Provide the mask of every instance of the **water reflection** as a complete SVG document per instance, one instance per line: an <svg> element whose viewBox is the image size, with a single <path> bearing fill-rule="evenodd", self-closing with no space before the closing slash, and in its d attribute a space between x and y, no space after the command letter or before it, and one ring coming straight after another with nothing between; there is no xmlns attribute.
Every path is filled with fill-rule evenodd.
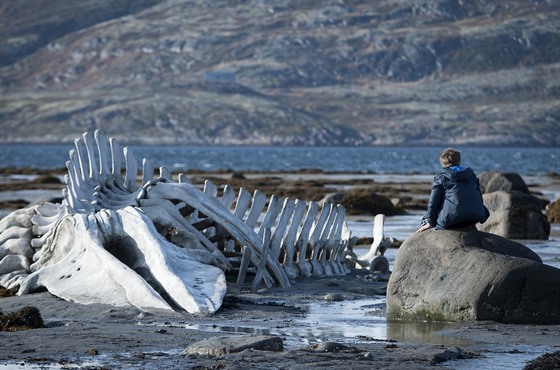
<svg viewBox="0 0 560 370"><path fill-rule="evenodd" d="M374 311L385 307L385 298L363 300L357 300L337 302L319 302L305 305L307 312L305 316L296 320L295 323L297 328L306 328L306 335L318 338L348 339L365 338L371 338L381 340L386 340L386 320L384 316L378 316L369 314L370 311Z"/></svg>
<svg viewBox="0 0 560 370"><path fill-rule="evenodd" d="M386 324L387 339L403 342L409 342L426 343L457 346L473 344L471 341L450 337L441 333L441 331L447 330L453 328L457 324L436 322L420 322L398 321L388 321Z"/></svg>
<svg viewBox="0 0 560 370"><path fill-rule="evenodd" d="M440 331L452 328L454 324L448 323L408 322L388 322L384 316L385 304L385 298L354 300L338 302L316 302L299 306L307 314L285 321L263 321L259 319L244 318L238 321L228 320L221 323L215 322L211 324L188 325L184 328L214 332L222 332L259 335L277 335L283 337L286 349L291 349L314 343L325 341L336 341L341 343L352 344L375 341L382 341L393 340L403 342L416 342L458 346L472 344L471 342L442 335Z"/></svg>
<svg viewBox="0 0 560 370"><path fill-rule="evenodd" d="M481 352L481 357L472 359L461 359L445 362L439 366L443 368L448 368L456 370L486 369L499 370L522 369L528 362L546 353L553 352L555 348L551 348L544 346L518 345L498 345L494 344Z"/></svg>
<svg viewBox="0 0 560 370"><path fill-rule="evenodd" d="M218 323L182 326L188 329L200 330L214 332L223 332L262 335L274 335L283 336L286 349L297 348L307 344L325 341L336 341L344 343L356 343L366 341L378 340L383 341L387 339L386 330L386 320L384 316L371 314L373 312L384 311L385 303L385 297L371 299L336 302L316 302L297 306L307 313L300 317L294 317L289 320L267 321L260 319L243 318L237 321L230 320Z"/></svg>

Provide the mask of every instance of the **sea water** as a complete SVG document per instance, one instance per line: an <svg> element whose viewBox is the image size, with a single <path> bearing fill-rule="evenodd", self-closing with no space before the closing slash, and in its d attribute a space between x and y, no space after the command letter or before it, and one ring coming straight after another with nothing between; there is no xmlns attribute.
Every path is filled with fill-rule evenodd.
<svg viewBox="0 0 560 370"><path fill-rule="evenodd" d="M173 171L200 170L209 171L224 170L247 171L279 171L290 172L305 169L315 169L331 172L366 172L386 174L434 173L439 167L438 157L442 148L428 147L336 147L233 146L130 146L138 161L145 157L149 159L155 167L164 166ZM543 147L455 147L462 152L462 163L473 168L478 173L486 171L516 172L522 175L541 175L554 172L560 173L560 148ZM63 168L69 157L68 152L73 148L72 144L41 145L9 144L1 144L0 149L0 167L32 167L44 169Z"/></svg>

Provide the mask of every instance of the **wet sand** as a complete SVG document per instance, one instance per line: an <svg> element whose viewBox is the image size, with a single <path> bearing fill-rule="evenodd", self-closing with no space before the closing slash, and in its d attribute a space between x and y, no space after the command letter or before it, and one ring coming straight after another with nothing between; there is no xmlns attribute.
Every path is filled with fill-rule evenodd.
<svg viewBox="0 0 560 370"><path fill-rule="evenodd" d="M5 313L12 312L29 305L39 308L47 328L15 332L0 332L0 369L60 368L123 369L165 368L170 369L240 369L244 368L267 369L376 369L433 369L435 365L451 368L523 368L526 362L544 353L560 351L560 326L509 325L490 322L471 322L450 324L434 323L384 323L384 303L371 304L384 301L386 279L358 271L347 276L316 279L296 279L290 288L273 287L254 294L230 290L221 309L213 316L199 317L180 312L164 312L146 313L136 309L99 305L81 305L64 301L46 292L0 299L0 310ZM247 350L215 357L180 354L190 345L205 338L246 336L251 335L272 335L281 337L285 346L282 352ZM304 194L301 189L324 188L326 183L334 184L328 191L349 186L371 186L371 181L366 178L363 184L351 182L354 175L305 174L273 174L278 180L277 189L295 187L292 191ZM414 184L389 180L383 183L375 183L380 193L414 200L420 205L426 200L431 180L421 178ZM351 329L365 321L379 321L370 335L357 334ZM259 182L270 183L270 175L245 174L241 181L253 180L260 190ZM336 316L352 318L351 307L360 315L341 324ZM231 180L231 174L214 174L215 179ZM551 189L559 189L556 181ZM407 198L411 192L419 196ZM330 346L324 344L330 342L339 344Z"/></svg>

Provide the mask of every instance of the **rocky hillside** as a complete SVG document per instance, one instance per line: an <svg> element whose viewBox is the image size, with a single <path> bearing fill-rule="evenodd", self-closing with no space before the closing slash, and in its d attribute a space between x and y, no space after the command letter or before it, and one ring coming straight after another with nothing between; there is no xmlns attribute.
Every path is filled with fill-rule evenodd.
<svg viewBox="0 0 560 370"><path fill-rule="evenodd" d="M207 145L211 144L350 145L560 145L560 0L375 0L282 0L83 0L21 0L0 2L0 84L3 92L0 108L0 142L68 142L84 131L99 128L124 143Z"/></svg>

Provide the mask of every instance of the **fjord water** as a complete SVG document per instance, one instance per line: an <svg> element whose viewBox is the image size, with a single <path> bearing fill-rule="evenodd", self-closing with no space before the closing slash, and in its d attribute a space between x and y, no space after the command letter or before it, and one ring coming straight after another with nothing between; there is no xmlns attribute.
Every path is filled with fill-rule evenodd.
<svg viewBox="0 0 560 370"><path fill-rule="evenodd" d="M305 169L314 169L332 172L366 172L386 174L392 173L401 174L421 173L430 174L439 168L438 160L439 152L444 148L426 147L304 147L260 146L201 146L197 147L169 146L130 146L138 161L145 157L149 159L155 167L164 166L173 171L188 170L282 171L287 172ZM522 175L540 175L560 171L560 148L542 147L455 147L462 152L463 165L470 166L478 173L485 171L518 172ZM46 169L63 167L68 158L68 151L74 148L72 144L43 145L39 144L2 144L0 148L0 167L32 167Z"/></svg>

